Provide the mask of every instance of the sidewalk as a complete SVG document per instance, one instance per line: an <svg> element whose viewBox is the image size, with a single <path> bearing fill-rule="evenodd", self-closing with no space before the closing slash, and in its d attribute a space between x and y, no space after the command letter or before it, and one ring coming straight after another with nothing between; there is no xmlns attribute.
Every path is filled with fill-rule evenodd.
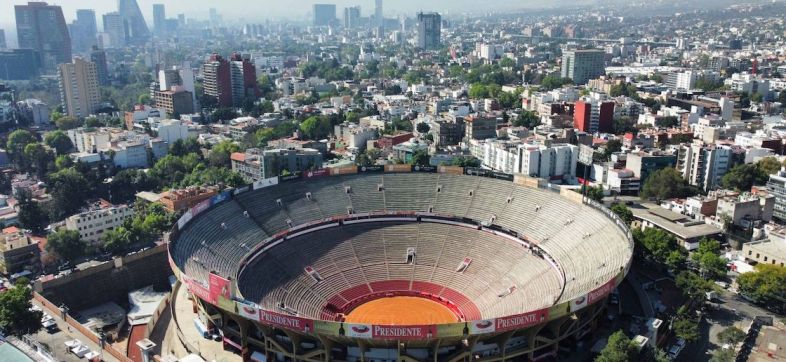
<svg viewBox="0 0 786 362"><path fill-rule="evenodd" d="M178 291L177 295L173 297L174 316L181 329L182 334L185 340L183 342L188 344L199 350L200 355L205 359L209 361L224 362L241 362L242 358L238 355L223 349L222 342L205 339L197 330L194 324L194 319L198 315L192 311L192 301L188 300L186 288L182 285ZM171 346L164 346L168 348Z"/></svg>

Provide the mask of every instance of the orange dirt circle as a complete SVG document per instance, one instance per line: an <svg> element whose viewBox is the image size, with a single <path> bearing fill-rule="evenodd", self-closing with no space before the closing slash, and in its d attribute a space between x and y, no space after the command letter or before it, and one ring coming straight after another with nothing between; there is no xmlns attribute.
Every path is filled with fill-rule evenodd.
<svg viewBox="0 0 786 362"><path fill-rule="evenodd" d="M345 318L346 322L351 323L386 325L425 325L451 323L458 322L459 318L447 307L434 301L422 298L406 296L396 296L372 300L357 307L347 314Z"/></svg>

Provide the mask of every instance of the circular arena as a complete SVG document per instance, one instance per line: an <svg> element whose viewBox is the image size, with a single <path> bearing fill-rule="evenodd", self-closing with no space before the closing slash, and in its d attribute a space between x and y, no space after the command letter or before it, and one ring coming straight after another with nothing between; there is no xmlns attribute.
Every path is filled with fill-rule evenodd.
<svg viewBox="0 0 786 362"><path fill-rule="evenodd" d="M561 347L570 347L594 329L599 316L605 316L606 298L626 276L632 257L632 238L624 224L603 206L584 200L574 191L553 189L530 178L455 167L425 168L396 165L383 167L322 169L295 176L268 179L203 200L183 215L169 235L170 264L184 287L189 290L206 325L220 329L226 348L234 349L247 359L324 361L467 360L537 360L556 356Z"/></svg>

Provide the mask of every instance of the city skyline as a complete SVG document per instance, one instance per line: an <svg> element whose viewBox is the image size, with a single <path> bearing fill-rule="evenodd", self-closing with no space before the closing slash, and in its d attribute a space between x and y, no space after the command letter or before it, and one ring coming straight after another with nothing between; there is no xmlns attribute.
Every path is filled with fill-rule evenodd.
<svg viewBox="0 0 786 362"><path fill-rule="evenodd" d="M346 0L330 1L308 0L296 0L281 4L276 3L260 6L257 12L250 12L245 3L240 0L228 0L219 2L208 0L199 0L186 3L173 0L139 0L138 4L149 27L153 25L153 4L165 4L167 15L171 17L184 12L188 17L203 18L207 20L210 8L215 8L220 13L224 15L224 19L246 20L251 21L277 18L298 19L306 19L314 4L321 3L335 4L338 9L359 5L364 16L373 15L375 10L375 0ZM417 11L465 12L475 12L493 8L497 10L523 8L534 6L545 6L558 5L560 2L552 1L539 2L532 0L517 1L507 0L496 0L480 3L474 1L462 0L451 1L443 0L432 1L427 4L412 0L386 1L383 8L385 16L391 16L401 13L411 13L413 17ZM92 3L88 6L76 0L48 1L52 5L62 6L67 23L75 19L77 9L95 9L97 16L117 10L117 2L112 0ZM14 25L13 13L0 12L0 28L8 28ZM12 0L8 6L26 4L27 1ZM584 0L573 4L590 1Z"/></svg>

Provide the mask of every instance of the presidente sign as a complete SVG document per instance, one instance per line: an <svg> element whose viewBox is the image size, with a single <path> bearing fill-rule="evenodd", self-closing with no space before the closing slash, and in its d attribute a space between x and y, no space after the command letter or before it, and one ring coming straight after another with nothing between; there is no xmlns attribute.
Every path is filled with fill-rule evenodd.
<svg viewBox="0 0 786 362"><path fill-rule="evenodd" d="M616 278L609 281L603 285L588 293L587 297L588 299L588 303L591 304L606 297L607 295L611 293L616 286Z"/></svg>
<svg viewBox="0 0 786 362"><path fill-rule="evenodd" d="M388 339L401 340L418 339L416 340L428 339L436 337L436 329L432 326L394 326L372 325L372 338L377 339Z"/></svg>
<svg viewBox="0 0 786 362"><path fill-rule="evenodd" d="M496 325L496 331L498 332L511 330L525 328L544 322L548 319L548 309L543 309L535 311L527 313L504 317L498 318L495 319Z"/></svg>
<svg viewBox="0 0 786 362"><path fill-rule="evenodd" d="M313 322L312 320L286 315L263 310L260 309L260 321L263 323L287 329L301 332L308 333L314 330Z"/></svg>

